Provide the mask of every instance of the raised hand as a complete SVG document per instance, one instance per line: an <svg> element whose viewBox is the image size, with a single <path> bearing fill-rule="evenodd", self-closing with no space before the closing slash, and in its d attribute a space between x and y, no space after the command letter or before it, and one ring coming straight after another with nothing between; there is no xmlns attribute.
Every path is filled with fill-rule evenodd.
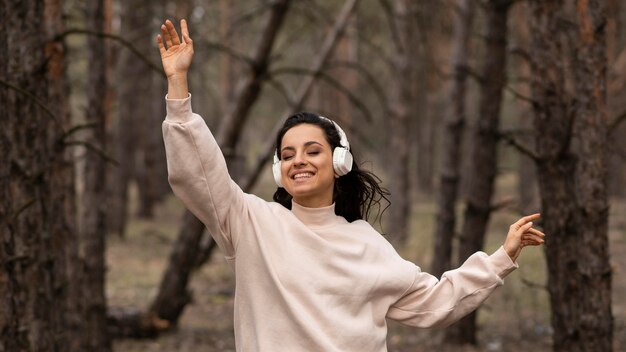
<svg viewBox="0 0 626 352"><path fill-rule="evenodd" d="M510 227L507 237L503 246L505 250L514 262L515 262L524 246L535 246L543 244L545 235L543 232L532 228L532 221L540 218L540 214L533 214L522 218L512 225Z"/></svg>
<svg viewBox="0 0 626 352"><path fill-rule="evenodd" d="M193 48L193 42L189 36L186 20L181 20L182 42L172 22L168 20L161 27L162 35L157 35L157 42L166 76L168 81L168 97L171 99L182 99L187 98L189 94L187 80L187 73L191 63L194 51Z"/></svg>
<svg viewBox="0 0 626 352"><path fill-rule="evenodd" d="M186 20L181 20L182 43L173 24L170 20L166 20L165 24L161 25L161 29L162 35L157 35L157 42L161 57L164 70L167 78L185 77L190 66L194 52L193 47L193 42L189 36Z"/></svg>

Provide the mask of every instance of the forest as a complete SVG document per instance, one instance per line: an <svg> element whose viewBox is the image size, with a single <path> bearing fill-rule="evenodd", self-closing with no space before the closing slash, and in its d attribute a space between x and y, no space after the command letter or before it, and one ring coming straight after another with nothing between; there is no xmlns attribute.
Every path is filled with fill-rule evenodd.
<svg viewBox="0 0 626 352"><path fill-rule="evenodd" d="M125 0L1 0L0 5L0 313L0 351L235 351L233 272L205 225L176 198L170 188L162 129L168 87L156 42L161 26L168 18L177 26L186 18L195 52L188 79L194 111L205 119L224 155L231 177L243 191L270 201L276 189L271 170L277 134L286 117L300 111L314 111L341 124L362 167L375 173L389 192L390 207L380 204L381 216L368 220L402 256L438 278L479 250L490 254L500 247L512 222L524 215L542 213L538 225L547 236L543 246L526 248L518 260L519 266L479 309L449 327L434 330L409 327L388 319L387 347L389 351L626 351L626 45L626 3L614 0Z"/></svg>

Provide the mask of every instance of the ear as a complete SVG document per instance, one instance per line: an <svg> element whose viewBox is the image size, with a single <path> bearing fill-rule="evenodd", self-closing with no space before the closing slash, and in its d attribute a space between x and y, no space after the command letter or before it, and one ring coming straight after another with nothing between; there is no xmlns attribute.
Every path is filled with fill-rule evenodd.
<svg viewBox="0 0 626 352"><path fill-rule="evenodd" d="M337 179L341 176L339 174L335 172L334 175L335 179Z"/></svg>

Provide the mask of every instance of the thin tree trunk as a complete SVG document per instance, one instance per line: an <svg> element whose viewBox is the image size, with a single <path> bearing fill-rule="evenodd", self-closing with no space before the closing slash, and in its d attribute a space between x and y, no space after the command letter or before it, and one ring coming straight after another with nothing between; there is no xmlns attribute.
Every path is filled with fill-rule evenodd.
<svg viewBox="0 0 626 352"><path fill-rule="evenodd" d="M224 54L221 56L220 81L220 89L222 105L224 107L230 107L234 98L234 90L232 82L234 81L233 66L233 60L231 55ZM233 47L233 37L231 34L232 28L232 21L234 12L235 2L234 0L220 0L220 34L222 44L227 47Z"/></svg>
<svg viewBox="0 0 626 352"><path fill-rule="evenodd" d="M152 82L143 78L151 76L151 71L128 50L121 50L117 61L117 74L125 79L120 80L117 97L118 107L118 114L112 140L112 147L114 158L120 163L115 167L111 168L111 174L108 178L109 184L109 202L108 227L111 232L124 238L129 212L129 185L135 174L136 169L141 170L139 163L140 159L136 156L140 139L138 134L143 124L147 121L146 113L149 113L150 99L148 86ZM121 12L121 32L128 35L127 40L134 41L135 37L142 38L136 42L146 50L151 51L155 48L145 46L147 41L139 29L143 26L150 23L149 8L144 2L137 0L122 1ZM142 176L138 175L140 181Z"/></svg>
<svg viewBox="0 0 626 352"><path fill-rule="evenodd" d="M70 253L76 243L73 169L68 146L63 144L68 114L64 75L64 48L62 42L53 40L63 31L61 1L3 1L0 7L0 101L0 150L3 160L0 164L0 351L79 351L80 331L72 329L72 320L76 320L80 313L77 305L69 304L75 291L68 276L79 264L71 261L77 258L77 253Z"/></svg>
<svg viewBox="0 0 626 352"><path fill-rule="evenodd" d="M160 319L166 320L172 324L176 324L186 305L191 302L192 293L186 288L192 272L196 267L196 259L199 255L200 243L204 230L204 226L194 215L189 212L185 212L183 219L183 226L170 256L167 268L160 285L157 296L150 307L149 311L154 313Z"/></svg>
<svg viewBox="0 0 626 352"><path fill-rule="evenodd" d="M522 213L527 214L538 212L540 207L537 179L537 172L536 167L532 159L526 155L520 154L518 165L518 186L519 208ZM529 12L527 3L519 3L515 9L515 15L511 15L514 31L512 34L514 43L511 46L524 52L528 51L530 33L528 27L528 20ZM517 100L517 108L515 109L521 133L515 138L525 145L534 145L534 140L532 133L533 123L531 113L531 105L526 101ZM531 76L529 61L523 58L514 59L515 74L520 82L514 90L523 96L529 97L531 92L529 83L523 80Z"/></svg>
<svg viewBox="0 0 626 352"><path fill-rule="evenodd" d="M166 172L165 152L161 134L160 123L163 117L163 91L157 91L158 87L165 85L162 78L160 84L151 84L155 79L156 74L144 64L136 74L146 78L137 79L133 84L136 92L134 99L126 99L120 104L130 104L133 119L137 121L137 128L131 133L136 137L134 142L136 145L134 178L136 182L139 198L137 215L142 218L154 218L154 209L161 195L159 186L166 180L162 178ZM156 1L147 6L143 3L137 5L141 8L137 10L145 24L138 27L141 29L146 28L154 17L161 18L166 17L165 3L161 1ZM153 46L153 42L149 40L141 40L136 42L138 49L145 53L155 61L159 61L159 55ZM184 1L177 1L177 14L181 5L184 9ZM155 101L161 101L160 107L156 106Z"/></svg>
<svg viewBox="0 0 626 352"><path fill-rule="evenodd" d="M497 169L497 149L502 93L506 80L505 74L506 64L507 24L508 11L512 1L508 0L491 0L486 5L486 24L487 28L485 60L482 72L483 81L481 91L479 110L479 120L474 135L474 140L471 160L476 166L469 175L470 186L458 254L459 263L463 262L475 252L483 249L484 238L491 213L491 203ZM448 341L455 344L477 344L476 312L473 312L447 330Z"/></svg>
<svg viewBox="0 0 626 352"><path fill-rule="evenodd" d="M413 37L414 33L409 11L410 1L403 0L394 2L393 25L397 35L394 42L394 50L393 69L394 83L392 87L389 123L391 134L389 150L389 187L391 205L388 226L392 242L397 245L403 245L406 241L408 234L410 204L408 155L409 141L409 112L412 99L411 88L413 73L411 60L414 56Z"/></svg>
<svg viewBox="0 0 626 352"><path fill-rule="evenodd" d="M532 88L535 111L535 126L538 132L536 142L537 149L538 175L542 201L544 228L550 238L545 242L548 268L548 286L552 311L553 341L555 351L612 351L613 319L611 309L611 271L608 247L607 159L606 72L606 58L605 36L606 12L601 1L591 0L577 2L575 26L563 25L566 7L562 1L531 1L532 14L531 25L533 68ZM567 90L573 86L573 93Z"/></svg>
<svg viewBox="0 0 626 352"><path fill-rule="evenodd" d="M85 348L92 350L105 351L111 351L110 341L107 336L106 325L105 270L106 203L105 172L105 160L93 151L87 150L85 163L83 205L83 225L81 231L84 254L84 271L89 274L84 276L83 297L85 310L84 333ZM104 39L91 35L88 39L89 79L87 86L87 121L94 124L93 128L88 130L85 141L100 150L105 150L105 128L107 119L105 101L108 89L107 66L107 51ZM98 0L89 3L87 13L88 27L98 31L105 31L105 12L106 0Z"/></svg>
<svg viewBox="0 0 626 352"><path fill-rule="evenodd" d="M615 69L615 63L620 50L623 50L623 44L619 42L624 37L622 34L624 30L623 20L620 16L624 6L622 1L616 0L607 0L607 23L606 27L607 39L607 53L609 73L609 77L613 76L613 79L608 79L607 92L608 108L609 116L617 116L623 112L626 106L624 97L626 93L622 87L616 90L615 80L623 79L623 74ZM620 137L626 135L626 124L622 124L615 130L609 132L610 138L609 162L608 172L609 176L608 194L612 197L626 198L626 167L626 141Z"/></svg>
<svg viewBox="0 0 626 352"><path fill-rule="evenodd" d="M466 121L466 113L465 98L467 71L467 63L469 56L469 42L475 8L472 0L461 0L457 4L454 27L453 50L453 62L454 78L450 90L450 98L451 106L445 118L445 127L443 139L443 151L440 175L440 188L438 202L438 210L433 260L431 266L431 273L438 277L451 268L452 246L456 225L456 215L455 210L458 198L461 161L461 149L463 133Z"/></svg>
<svg viewBox="0 0 626 352"><path fill-rule="evenodd" d="M341 62L358 62L358 51L357 28L356 24L357 18L354 14L346 25L346 28L336 48L336 59ZM352 105L348 98L345 94L340 94L336 97L337 103L337 109L334 115L338 116L344 131L352 131L354 127L354 118ZM341 68L337 70L338 76L346 89L352 92L356 92L359 86L357 71L347 68Z"/></svg>

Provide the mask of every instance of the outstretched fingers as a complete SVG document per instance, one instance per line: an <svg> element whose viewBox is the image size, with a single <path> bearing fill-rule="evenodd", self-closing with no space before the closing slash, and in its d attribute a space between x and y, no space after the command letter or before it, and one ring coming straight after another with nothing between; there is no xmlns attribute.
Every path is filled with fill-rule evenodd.
<svg viewBox="0 0 626 352"><path fill-rule="evenodd" d="M157 44L161 55L163 55L167 52L166 51L161 35L157 35Z"/></svg>
<svg viewBox="0 0 626 352"><path fill-rule="evenodd" d="M515 229L519 229L526 224L535 220L541 217L542 216L538 213L530 215L526 216L525 216L520 219L515 223L511 226L515 228Z"/></svg>
<svg viewBox="0 0 626 352"><path fill-rule="evenodd" d="M531 228L524 233L523 233L521 238L522 242L526 245L539 245L544 243L545 234L535 229Z"/></svg>
<svg viewBox="0 0 626 352"><path fill-rule="evenodd" d="M187 26L187 21L183 19L181 20L180 21L180 31L183 32L183 40L185 37L189 38L189 29Z"/></svg>
<svg viewBox="0 0 626 352"><path fill-rule="evenodd" d="M173 24L170 20L166 20L165 24L166 26L172 41L173 45L179 45L180 43L180 39L178 34Z"/></svg>
<svg viewBox="0 0 626 352"><path fill-rule="evenodd" d="M172 42L170 35L170 34L167 29L166 25L162 24L161 27L162 37L165 42L166 46L166 49L169 49L173 45Z"/></svg>

